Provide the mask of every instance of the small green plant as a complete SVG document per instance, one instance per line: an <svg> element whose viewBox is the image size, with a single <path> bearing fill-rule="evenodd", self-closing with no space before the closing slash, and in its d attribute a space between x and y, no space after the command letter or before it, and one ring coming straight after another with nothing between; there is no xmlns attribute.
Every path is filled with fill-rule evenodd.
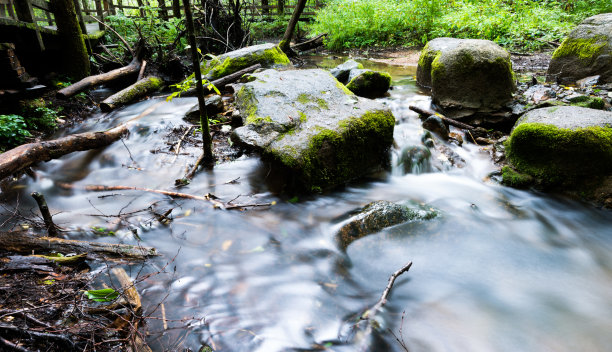
<svg viewBox="0 0 612 352"><path fill-rule="evenodd" d="M111 302L118 298L119 294L116 290L109 288L104 289L84 291L84 293L88 299L98 302Z"/></svg>
<svg viewBox="0 0 612 352"><path fill-rule="evenodd" d="M101 236L115 236L115 232L105 227L94 226L91 228L94 234Z"/></svg>
<svg viewBox="0 0 612 352"><path fill-rule="evenodd" d="M46 102L42 98L40 99L29 100L21 102L21 115L25 117L25 121L28 129L35 130L42 130L42 131L55 129L58 116L58 111L48 107Z"/></svg>
<svg viewBox="0 0 612 352"><path fill-rule="evenodd" d="M32 136L28 130L27 131L27 126L22 116L16 115L0 115L0 149L4 149L8 147L12 147L23 143L27 140L25 139Z"/></svg>

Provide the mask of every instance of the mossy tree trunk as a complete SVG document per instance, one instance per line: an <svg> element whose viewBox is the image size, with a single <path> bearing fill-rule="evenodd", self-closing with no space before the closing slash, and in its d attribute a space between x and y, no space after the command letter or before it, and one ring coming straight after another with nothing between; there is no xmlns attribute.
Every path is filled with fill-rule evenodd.
<svg viewBox="0 0 612 352"><path fill-rule="evenodd" d="M89 76L90 72L90 64L87 50L73 1L71 0L50 0L54 10L55 18L62 45L62 56L64 64L64 72L75 79L80 79Z"/></svg>
<svg viewBox="0 0 612 352"><path fill-rule="evenodd" d="M290 42L293 36L294 31L300 17L305 7L307 0L298 0L295 7L294 11L288 25L285 33L279 45L280 49L289 56L293 57L297 56L294 51L290 47Z"/></svg>

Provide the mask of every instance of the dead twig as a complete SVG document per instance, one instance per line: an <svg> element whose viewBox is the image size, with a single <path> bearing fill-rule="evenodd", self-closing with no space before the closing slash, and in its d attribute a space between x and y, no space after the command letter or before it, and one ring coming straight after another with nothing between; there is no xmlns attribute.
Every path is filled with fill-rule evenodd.
<svg viewBox="0 0 612 352"><path fill-rule="evenodd" d="M472 126L447 117L437 112L430 110L421 108L416 106L411 105L410 104L409 109L419 114L429 116L434 115L438 117L444 121L445 122L456 127L468 130L472 130L475 128Z"/></svg>
<svg viewBox="0 0 612 352"><path fill-rule="evenodd" d="M58 237L57 227L54 223L51 215L46 201L44 197L41 193L37 192L33 192L31 195L37 203L45 224L45 228L47 229L49 236L54 237Z"/></svg>

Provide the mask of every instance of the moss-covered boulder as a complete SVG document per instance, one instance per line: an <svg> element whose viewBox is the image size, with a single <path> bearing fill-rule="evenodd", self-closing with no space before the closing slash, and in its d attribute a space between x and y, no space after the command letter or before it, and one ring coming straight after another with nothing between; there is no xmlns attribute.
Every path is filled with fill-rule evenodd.
<svg viewBox="0 0 612 352"><path fill-rule="evenodd" d="M277 45L269 43L265 43L244 48L226 53L210 60L205 61L202 65L202 70L209 80L213 80L230 74L256 64L261 64L263 68L272 68L290 65L290 61L286 55Z"/></svg>
<svg viewBox="0 0 612 352"><path fill-rule="evenodd" d="M370 98L382 97L389 89L391 84L391 77L389 73L376 71L365 69L355 69L350 71L347 87L350 91L359 96Z"/></svg>
<svg viewBox="0 0 612 352"><path fill-rule="evenodd" d="M491 111L500 109L512 99L512 93L516 90L516 86L509 53L493 42L487 40L438 38L430 41L421 54L417 71L417 82L422 86L431 87L433 101L444 109L472 109L478 111Z"/></svg>
<svg viewBox="0 0 612 352"><path fill-rule="evenodd" d="M612 171L612 112L572 106L542 108L530 111L518 120L506 145L507 158L512 168L506 168L503 172L504 182L510 185L525 187L530 181L542 187L557 186L574 186L578 183L582 183L582 179L610 175Z"/></svg>
<svg viewBox="0 0 612 352"><path fill-rule="evenodd" d="M341 227L336 236L336 240L340 247L345 249L354 241L366 236L380 231L386 228L411 221L419 221L433 219L438 215L438 211L428 206L412 204L398 204L387 201L375 201L353 212L348 219L343 222Z"/></svg>
<svg viewBox="0 0 612 352"><path fill-rule="evenodd" d="M284 71L266 70L252 75L251 81L241 86L236 92L236 103L245 125L233 131L232 140L236 143L260 150L265 158L286 172L288 186L302 191L315 191L328 189L364 175L373 169L388 163L388 150L392 143L395 120L390 110L378 102L358 97L353 94L327 71L317 69Z"/></svg>
<svg viewBox="0 0 612 352"><path fill-rule="evenodd" d="M590 17L586 19L574 29L558 48L554 51L547 73L547 79L550 81L556 81L563 84L572 83L578 80L589 76L600 75L599 82L608 83L612 83L612 13L607 13Z"/></svg>
<svg viewBox="0 0 612 352"><path fill-rule="evenodd" d="M348 83L349 77L351 71L357 69L362 69L364 68L362 64L357 62L352 59L350 59L345 62L330 70L330 72L336 79L344 84Z"/></svg>

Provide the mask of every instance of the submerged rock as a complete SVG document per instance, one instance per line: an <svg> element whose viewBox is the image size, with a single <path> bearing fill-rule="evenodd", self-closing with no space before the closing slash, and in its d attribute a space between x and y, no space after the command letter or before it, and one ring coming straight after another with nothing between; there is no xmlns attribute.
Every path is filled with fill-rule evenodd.
<svg viewBox="0 0 612 352"><path fill-rule="evenodd" d="M430 207L411 205L413 206L398 204L387 201L375 201L354 212L356 214L347 220L336 235L336 240L341 248L346 249L350 244L356 240L366 236L380 231L386 228L411 221L428 220L435 218L438 214L436 210Z"/></svg>
<svg viewBox="0 0 612 352"><path fill-rule="evenodd" d="M569 106L542 108L530 111L518 120L506 145L507 158L514 170L508 169L504 170L504 182L510 185L519 183L523 186L530 180L534 180L534 184L545 187L562 185L572 187L579 183L585 178L595 178L612 174L612 112Z"/></svg>
<svg viewBox="0 0 612 352"><path fill-rule="evenodd" d="M389 73L363 69L355 69L350 71L347 88L354 93L359 96L370 98L382 97L389 89L391 84L391 77Z"/></svg>
<svg viewBox="0 0 612 352"><path fill-rule="evenodd" d="M286 71L266 70L252 75L252 81L242 85L236 94L236 102L245 126L236 129L231 138L237 144L254 148L261 151L264 157L285 171L289 187L305 191L316 191L328 189L362 176L388 162L388 150L392 143L395 120L390 110L381 103L357 97L328 72L320 69Z"/></svg>
<svg viewBox="0 0 612 352"><path fill-rule="evenodd" d="M217 95L212 95L205 99L206 111L209 116L214 115L218 113L223 112L224 108L224 104L221 96ZM184 119L193 123L198 124L200 123L200 113L199 104L195 103L186 113Z"/></svg>
<svg viewBox="0 0 612 352"><path fill-rule="evenodd" d="M439 137L444 140L448 140L449 136L449 131L446 125L441 118L435 115L431 115L422 123L422 127L434 133Z"/></svg>
<svg viewBox="0 0 612 352"><path fill-rule="evenodd" d="M268 68L286 66L290 64L290 61L286 55L276 44L266 43L247 47L223 54L217 57L203 63L202 68L203 72L210 81L227 75L256 64L261 64L263 68Z"/></svg>
<svg viewBox="0 0 612 352"><path fill-rule="evenodd" d="M408 173L418 174L432 171L431 170L430 160L431 156L431 151L425 146L406 146L401 152L400 157L398 161L398 166L402 168L404 174L410 174ZM433 140L431 146L433 148Z"/></svg>
<svg viewBox="0 0 612 352"><path fill-rule="evenodd" d="M600 75L599 83L612 83L612 12L593 16L586 19L574 29L553 54L547 73L547 80L554 81L564 84L568 84L589 76Z"/></svg>
<svg viewBox="0 0 612 352"><path fill-rule="evenodd" d="M354 60L350 59L334 68L330 70L330 73L339 81L345 84L349 81L349 76L351 71L357 69L364 69L363 65L359 63Z"/></svg>

